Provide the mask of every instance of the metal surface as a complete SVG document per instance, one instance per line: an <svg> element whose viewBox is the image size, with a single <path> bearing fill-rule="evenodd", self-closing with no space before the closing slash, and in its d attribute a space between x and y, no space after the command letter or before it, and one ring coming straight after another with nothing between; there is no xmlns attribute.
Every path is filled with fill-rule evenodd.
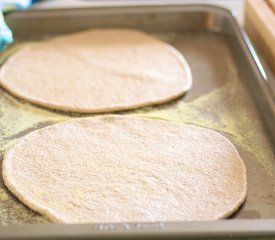
<svg viewBox="0 0 275 240"><path fill-rule="evenodd" d="M0 239L40 238L46 239L52 237L62 239L79 239L91 237L143 237L148 236L165 237L172 236L176 237L183 236L190 238L236 238L249 237L249 239L270 238L275 235L275 169L274 146L275 126L274 93L267 83L273 81L272 77L267 79L252 48L229 11L217 7L203 6L180 6L124 7L64 10L36 10L12 14L8 16L7 22L14 31L15 37L18 43L33 40L43 40L58 34L68 33L90 28L103 27L119 27L136 28L154 35L158 38L170 43L183 53L190 65L193 74L194 86L184 97L170 103L156 107L150 107L134 111L122 112L117 114L134 114L147 117L160 118L168 120L189 123L213 129L228 137L237 148L245 162L248 173L248 193L247 200L240 210L228 220L209 222L196 222L116 224L73 225L40 225L18 226L18 224L48 222L48 220L33 212L23 205L12 196L4 186L2 179L0 179L0 224L11 225L7 227L0 227ZM19 137L34 129L73 117L72 115L52 111L28 104L13 97L0 88L0 150L3 151L8 147ZM4 60L13 49L9 49L0 55L0 60Z"/></svg>

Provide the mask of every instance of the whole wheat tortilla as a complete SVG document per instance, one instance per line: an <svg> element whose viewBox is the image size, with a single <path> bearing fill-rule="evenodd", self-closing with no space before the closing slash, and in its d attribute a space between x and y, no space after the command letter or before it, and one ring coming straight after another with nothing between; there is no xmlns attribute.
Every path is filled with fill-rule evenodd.
<svg viewBox="0 0 275 240"><path fill-rule="evenodd" d="M14 95L39 105L59 110L78 112L106 112L129 109L155 104L163 103L179 97L191 88L192 82L191 73L188 65L182 55L173 47L147 34L138 31L126 29L97 29L59 37L42 43L32 44L20 50L6 61L0 71L0 84Z"/></svg>
<svg viewBox="0 0 275 240"><path fill-rule="evenodd" d="M246 177L246 168L236 149L225 137L211 130L193 126L163 121L129 117L111 116L73 120L49 126L32 132L23 137L5 154L3 162L3 178L6 185L21 201L34 210L49 217L54 222L72 223L97 222L128 222L161 221L212 220L226 217L233 213L245 200L247 186Z"/></svg>

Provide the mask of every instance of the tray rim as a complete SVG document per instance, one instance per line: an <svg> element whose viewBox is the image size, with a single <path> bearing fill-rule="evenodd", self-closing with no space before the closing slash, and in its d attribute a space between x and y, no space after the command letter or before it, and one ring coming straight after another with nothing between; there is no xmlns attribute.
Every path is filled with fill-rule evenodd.
<svg viewBox="0 0 275 240"><path fill-rule="evenodd" d="M112 224L108 223L100 224L70 224L66 225L52 224L9 225L5 226L0 226L0 239L21 239L25 237L29 239L45 239L45 237L50 237L56 239L63 239L70 236L74 239L89 238L138 237L142 238L147 237L185 237L189 239L201 238L210 239L218 237L221 239L237 239L245 237L251 239L258 239L263 237L267 239L275 238L275 218L271 219L254 219L244 220L236 219L201 222L193 222L159 223L161 227L156 227L156 223L129 223L129 229L119 229L118 225L122 226L124 224ZM264 81L266 77L265 73L258 57L251 43L244 30L238 24L234 17L234 13L228 9L218 6L206 4L175 4L159 3L157 4L149 4L141 5L98 6L84 9L90 11L106 10L119 9L124 9L136 7L141 8L147 8L158 7L163 8L164 12L167 7L178 8L176 7L187 8L191 8L184 11L192 11L192 8L203 11L217 11L230 21L240 38L243 50L247 50L245 53L250 60L256 75ZM22 12L10 13L9 16L28 14L43 17L43 13L61 11L64 13L71 11L83 11L83 8L65 9L30 9ZM173 223L179 227L174 227L173 231L168 229ZM144 226L140 228L136 227L137 224ZM33 235L23 235L23 233L31 234ZM275 110L275 104L272 109Z"/></svg>
<svg viewBox="0 0 275 240"><path fill-rule="evenodd" d="M227 220L196 222L172 222L162 223L158 222L154 223L138 223L114 224L110 223L98 224L42 224L20 225L9 225L4 227L0 227L0 239L6 240L13 239L15 240L20 239L65 239L112 239L129 238L133 237L136 239L169 238L200 239L252 239L258 240L262 238L266 240L275 238L275 220ZM166 229L162 227L166 225ZM176 225L180 225L180 227L176 227Z"/></svg>

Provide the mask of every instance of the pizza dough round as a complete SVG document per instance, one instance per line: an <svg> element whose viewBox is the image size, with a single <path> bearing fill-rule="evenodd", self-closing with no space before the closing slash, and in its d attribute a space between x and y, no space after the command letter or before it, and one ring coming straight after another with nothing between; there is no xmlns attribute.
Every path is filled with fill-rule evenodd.
<svg viewBox="0 0 275 240"><path fill-rule="evenodd" d="M3 178L6 185L21 201L34 210L49 217L53 222L75 223L170 221L203 220L213 220L223 218L232 214L245 200L247 187L246 174L246 169L243 161L234 147L226 138L214 131L194 126L163 121L129 117L110 116L108 116L69 121L53 125L31 132L19 140L16 145L5 154L3 162Z"/></svg>
<svg viewBox="0 0 275 240"><path fill-rule="evenodd" d="M182 95L191 88L192 80L190 68L182 55L173 47L147 34L135 30L125 29L97 29L59 37L42 43L32 44L20 50L6 61L0 71L0 84L14 95L39 105L57 110L88 113L105 112L130 109L167 102Z"/></svg>

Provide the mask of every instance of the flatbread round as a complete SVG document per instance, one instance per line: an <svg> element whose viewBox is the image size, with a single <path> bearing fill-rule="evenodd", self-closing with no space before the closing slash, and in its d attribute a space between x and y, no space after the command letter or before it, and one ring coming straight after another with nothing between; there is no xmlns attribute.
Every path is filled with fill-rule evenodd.
<svg viewBox="0 0 275 240"><path fill-rule="evenodd" d="M82 112L106 112L130 109L169 101L182 95L191 88L192 82L191 73L188 65L182 55L173 47L147 34L138 31L126 29L97 29L60 37L42 43L32 44L20 50L6 61L0 71L0 84L14 95L39 105L63 111Z"/></svg>
<svg viewBox="0 0 275 240"><path fill-rule="evenodd" d="M72 223L169 221L202 220L213 220L230 216L245 200L247 186L245 165L234 146L223 136L211 130L193 126L163 121L129 117L106 116L77 120L73 120L53 125L34 131L20 139L15 146L5 153L3 164L3 178L6 185L23 203L40 213L45 215L55 222Z"/></svg>

